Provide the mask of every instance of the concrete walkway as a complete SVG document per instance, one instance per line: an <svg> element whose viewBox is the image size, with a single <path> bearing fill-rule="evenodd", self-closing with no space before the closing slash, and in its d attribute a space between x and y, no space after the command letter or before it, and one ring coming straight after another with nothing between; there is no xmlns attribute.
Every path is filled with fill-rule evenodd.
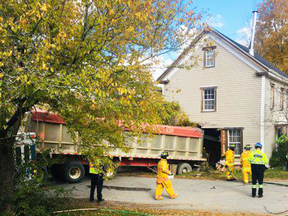
<svg viewBox="0 0 288 216"><path fill-rule="evenodd" d="M251 198L251 185L244 185L239 182L213 181L209 180L172 179L174 190L180 195L176 200L171 200L165 192L163 192L164 200L154 201L154 194L156 186L156 179L152 178L132 177L119 177L104 183L103 196L106 201L115 201L128 202L140 204L157 204L157 208L165 209L202 210L209 211L234 212L267 213L264 206L271 212L275 213L288 210L288 187L270 184L264 184L264 198ZM60 184L65 188L69 189L75 187L71 195L76 198L89 198L90 182L88 178L82 182L77 184ZM113 188L122 187L130 188L130 190L125 190L109 189L109 185ZM136 188L139 188L143 191L136 191Z"/></svg>

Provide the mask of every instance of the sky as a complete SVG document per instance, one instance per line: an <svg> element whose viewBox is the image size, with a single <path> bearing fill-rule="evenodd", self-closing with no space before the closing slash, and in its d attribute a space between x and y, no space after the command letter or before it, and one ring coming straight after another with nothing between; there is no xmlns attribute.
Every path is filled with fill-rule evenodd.
<svg viewBox="0 0 288 216"><path fill-rule="evenodd" d="M197 7L197 10L205 11L206 16L204 16L204 20L210 25L225 35L238 42L244 45L248 45L251 31L250 28L252 16L252 11L257 10L257 4L262 3L264 0L193 0L194 5ZM154 80L155 79L162 74L161 73L165 70L166 66L171 64L178 56L172 53L168 55L162 56L162 62L161 66L157 66L153 73ZM209 19L208 14L212 16Z"/></svg>

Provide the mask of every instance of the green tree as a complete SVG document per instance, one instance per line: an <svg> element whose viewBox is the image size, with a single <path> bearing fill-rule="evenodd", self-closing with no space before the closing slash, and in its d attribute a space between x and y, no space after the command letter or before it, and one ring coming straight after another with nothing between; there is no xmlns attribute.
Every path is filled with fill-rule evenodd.
<svg viewBox="0 0 288 216"><path fill-rule="evenodd" d="M126 150L124 129L128 127L140 134L142 124L152 125L160 122L159 114L165 113L165 106L162 106L163 98L155 90L150 72L151 63L154 57L169 51L179 49L184 42L192 37L189 33L194 28L198 26L201 15L188 8L193 8L192 3L178 0L26 0L0 0L0 141L0 210L13 211L14 178L13 147L14 142L25 113L35 106L44 106L50 110L59 114L64 118L72 134L79 134L81 150L90 157L105 155L111 147ZM114 145L103 144L107 142Z"/></svg>
<svg viewBox="0 0 288 216"><path fill-rule="evenodd" d="M288 73L288 0L265 0L258 6L259 16L259 21L256 26L255 44L255 48L257 52L266 59L284 72Z"/></svg>
<svg viewBox="0 0 288 216"><path fill-rule="evenodd" d="M164 101L163 100L162 105L164 108L165 112L159 113L157 114L160 116L161 120L165 125L180 126L187 126L196 127L197 125L197 123L191 122L188 117L180 106L179 103L173 101L171 102Z"/></svg>

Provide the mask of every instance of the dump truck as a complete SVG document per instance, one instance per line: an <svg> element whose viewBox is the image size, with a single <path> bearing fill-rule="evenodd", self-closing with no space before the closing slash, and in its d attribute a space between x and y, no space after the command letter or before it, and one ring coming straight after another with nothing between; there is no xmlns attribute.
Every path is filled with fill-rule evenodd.
<svg viewBox="0 0 288 216"><path fill-rule="evenodd" d="M166 150L169 154L169 163L173 172L179 174L191 171L196 167L207 160L203 157L203 132L200 128L162 125L157 125L157 133L152 136L144 133L140 136L126 142L131 150L127 153L117 149L110 152L109 155L115 161L119 162L120 166L127 166L152 167L156 166L160 158L160 153ZM57 166L66 181L70 183L75 183L81 181L87 170L88 161L86 161L79 151L79 146L73 142L64 119L59 115L41 110L36 110L31 113L29 120L27 132L37 134L37 146L36 151L38 155L45 149L50 149L51 157L55 158L59 157L64 158L63 162ZM141 139L140 144L137 139Z"/></svg>

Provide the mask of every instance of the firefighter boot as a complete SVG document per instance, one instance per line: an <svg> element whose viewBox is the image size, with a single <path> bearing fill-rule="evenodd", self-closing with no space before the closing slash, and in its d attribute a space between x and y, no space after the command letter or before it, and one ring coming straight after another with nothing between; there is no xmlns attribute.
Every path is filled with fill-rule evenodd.
<svg viewBox="0 0 288 216"><path fill-rule="evenodd" d="M171 199L174 199L178 197L178 193L174 193L171 197Z"/></svg>
<svg viewBox="0 0 288 216"><path fill-rule="evenodd" d="M262 198L263 196L263 188L259 188L258 194L259 198Z"/></svg>
<svg viewBox="0 0 288 216"><path fill-rule="evenodd" d="M252 197L255 198L256 196L256 188L252 188Z"/></svg>
<svg viewBox="0 0 288 216"><path fill-rule="evenodd" d="M162 200L165 199L161 196L155 196L155 200Z"/></svg>

